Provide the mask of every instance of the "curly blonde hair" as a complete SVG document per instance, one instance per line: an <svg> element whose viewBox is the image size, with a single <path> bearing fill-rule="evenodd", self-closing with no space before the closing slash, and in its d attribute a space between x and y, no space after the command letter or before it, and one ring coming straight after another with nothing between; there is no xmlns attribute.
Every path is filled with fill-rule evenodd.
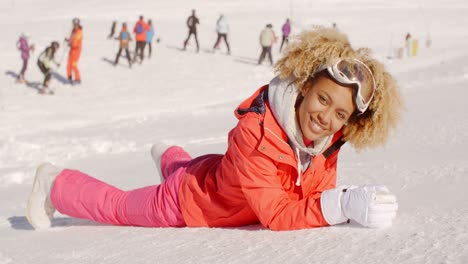
<svg viewBox="0 0 468 264"><path fill-rule="evenodd" d="M376 84L376 90L373 99L365 113L360 115L354 114L343 129L344 139L350 143L358 150L385 144L388 139L391 130L395 128L399 120L403 105L398 86L395 80L391 74L385 70L384 65L372 58L370 49L366 48L361 48L354 50L351 46L346 35L332 28L318 27L314 27L312 30L304 32L294 37L292 41L286 50L286 55L275 64L275 71L283 80L293 75L296 85L302 93L307 81L318 71L321 66L329 66L341 58L355 58L365 63L371 70L374 76Z"/></svg>

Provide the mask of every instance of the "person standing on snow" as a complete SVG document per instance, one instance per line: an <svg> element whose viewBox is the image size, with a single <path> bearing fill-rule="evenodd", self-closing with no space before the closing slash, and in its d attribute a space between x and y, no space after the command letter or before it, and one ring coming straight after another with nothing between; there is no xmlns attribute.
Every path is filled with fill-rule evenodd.
<svg viewBox="0 0 468 264"><path fill-rule="evenodd" d="M52 63L54 63L58 68L61 64L55 60L55 55L57 51L59 48L59 44L57 41L53 41L50 46L45 49L39 56L37 63L40 70L44 75L44 79L42 87L39 91L40 94L48 93L53 94L53 93L54 92L49 89L49 84L52 74Z"/></svg>
<svg viewBox="0 0 468 264"><path fill-rule="evenodd" d="M148 47L149 52L148 54L148 58L150 58L152 54L152 43L151 43L154 36L154 29L152 24L152 20L150 18L148 21L148 31L146 31L146 44Z"/></svg>
<svg viewBox="0 0 468 264"><path fill-rule="evenodd" d="M129 50L129 43L132 39L130 34L127 29L127 25L128 24L124 23L122 25L122 29L119 35L116 39L119 40L119 49L115 60L114 65L117 65L121 54L122 50L125 50L126 55L129 65L130 68L132 64L132 63Z"/></svg>
<svg viewBox="0 0 468 264"><path fill-rule="evenodd" d="M282 40L279 51L280 53L282 50L283 44L285 44L287 45L289 40L289 36L291 31L291 27L289 19L289 17L283 25L282 28Z"/></svg>
<svg viewBox="0 0 468 264"><path fill-rule="evenodd" d="M160 185L153 185L128 191L124 191L77 170L63 169L46 162L37 168L34 183L27 205L27 219L35 229L49 228L55 210L66 215L114 225L156 227L237 227L259 223L272 230L296 230L341 224L352 220L365 227L382 228L391 226L398 207L395 196L383 185L360 185L336 186L336 171L340 148L346 141L358 150L385 144L399 120L402 106L398 87L395 80L382 63L371 57L369 49L353 49L345 35L330 28L317 28L302 33L275 66L276 77L260 88L238 106L235 112L238 123L228 134L227 149L223 154L209 154L193 159L183 148L162 143L152 145L151 154L163 180Z"/></svg>
<svg viewBox="0 0 468 264"><path fill-rule="evenodd" d="M228 54L230 54L230 49L227 37L227 35L229 32L229 25L226 18L223 14L221 14L217 21L216 26L217 35L217 39L213 47L213 53L217 47L218 48L222 38L223 38L225 43L226 43Z"/></svg>
<svg viewBox="0 0 468 264"><path fill-rule="evenodd" d="M195 9L192 9L192 14L187 19L186 24L189 30L188 36L184 42L183 50L186 50L186 47L191 36L194 35L197 47L197 52L199 52L199 44L197 34L197 25L199 24L199 20L196 16L195 13Z"/></svg>
<svg viewBox="0 0 468 264"><path fill-rule="evenodd" d="M70 37L65 39L69 46L69 53L67 67L67 74L70 84L81 84L81 78L80 73L78 67L78 62L80 57L82 46L83 33L82 32L82 27L78 18L72 19L73 27ZM73 77L72 72L75 78L73 81Z"/></svg>
<svg viewBox="0 0 468 264"><path fill-rule="evenodd" d="M407 57L411 57L412 55L412 37L410 33L408 32L405 37L405 48Z"/></svg>
<svg viewBox="0 0 468 264"><path fill-rule="evenodd" d="M148 24L146 24L142 15L141 15L138 20L134 27L133 31L135 34L136 43L134 56L133 61L135 63L137 59L137 56L140 56L140 64L143 62L145 45L146 45L146 33L149 29L149 28Z"/></svg>
<svg viewBox="0 0 468 264"><path fill-rule="evenodd" d="M23 34L22 33L19 39L16 44L17 48L19 49L21 53L21 57L23 64L22 63L22 68L18 76L17 81L17 82L21 83L25 83L25 73L27 69L29 57L30 57L30 52L35 50L34 49L34 45L29 45L28 43L27 36Z"/></svg>
<svg viewBox="0 0 468 264"><path fill-rule="evenodd" d="M265 28L261 31L260 36L260 44L262 47L262 51L258 61L259 66L263 61L267 54L271 65L273 65L273 60L271 52L271 48L274 43L275 43L277 38L272 28L272 24L267 24Z"/></svg>

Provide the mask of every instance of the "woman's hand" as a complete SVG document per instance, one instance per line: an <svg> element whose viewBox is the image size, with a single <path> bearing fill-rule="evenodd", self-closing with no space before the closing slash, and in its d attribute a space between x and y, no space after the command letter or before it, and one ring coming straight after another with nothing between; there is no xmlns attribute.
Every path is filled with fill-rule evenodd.
<svg viewBox="0 0 468 264"><path fill-rule="evenodd" d="M352 186L344 187L328 190L322 193L321 201L322 211L324 217L330 225L346 222L348 219L352 219L362 225L371 228L383 228L391 226L394 218L398 209L398 205L396 201L396 197L389 191L387 187L380 185L366 185L362 186Z"/></svg>
<svg viewBox="0 0 468 264"><path fill-rule="evenodd" d="M380 185L367 185L369 186L353 187L348 189L344 189L341 201L342 209L345 217L352 219L364 226L372 228L383 228L391 226L394 218L395 218L398 207L395 196L391 194L387 187Z"/></svg>

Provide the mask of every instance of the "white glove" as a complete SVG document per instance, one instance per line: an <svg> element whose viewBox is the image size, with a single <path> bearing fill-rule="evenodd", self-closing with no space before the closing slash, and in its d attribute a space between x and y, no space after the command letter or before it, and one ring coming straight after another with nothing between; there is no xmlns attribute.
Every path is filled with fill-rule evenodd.
<svg viewBox="0 0 468 264"><path fill-rule="evenodd" d="M341 187L329 190L323 192L321 198L321 206L323 215L326 221L331 225L337 224L345 222L349 219L352 219L364 226L372 228L382 228L392 226L392 221L395 217L398 206L395 195L391 194L387 187L380 185L368 185L366 186L357 186Z"/></svg>

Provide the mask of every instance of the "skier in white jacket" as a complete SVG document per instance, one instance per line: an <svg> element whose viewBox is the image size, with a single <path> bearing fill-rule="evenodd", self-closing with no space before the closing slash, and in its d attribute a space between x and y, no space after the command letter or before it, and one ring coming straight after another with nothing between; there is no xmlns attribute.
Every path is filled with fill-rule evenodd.
<svg viewBox="0 0 468 264"><path fill-rule="evenodd" d="M59 47L59 43L57 41L53 41L50 46L45 49L39 56L37 63L40 70L44 75L44 79L42 87L39 91L40 94L48 93L53 95L53 91L49 89L49 83L52 76L52 64L54 64L58 67L60 66L60 62L56 61L55 56L56 53Z"/></svg>
<svg viewBox="0 0 468 264"><path fill-rule="evenodd" d="M273 60L271 52L271 48L274 43L275 43L277 38L272 28L272 24L267 24L265 28L261 31L260 36L260 44L262 47L262 52L258 61L258 64L261 64L267 54L270 61L270 64L273 65Z"/></svg>
<svg viewBox="0 0 468 264"><path fill-rule="evenodd" d="M223 38L226 44L228 52L229 55L230 53L230 47L228 42L227 35L229 32L229 26L228 22L226 18L223 14L221 14L217 21L216 26L217 35L217 39L213 47L213 51L214 53L215 49L218 49L222 38Z"/></svg>

